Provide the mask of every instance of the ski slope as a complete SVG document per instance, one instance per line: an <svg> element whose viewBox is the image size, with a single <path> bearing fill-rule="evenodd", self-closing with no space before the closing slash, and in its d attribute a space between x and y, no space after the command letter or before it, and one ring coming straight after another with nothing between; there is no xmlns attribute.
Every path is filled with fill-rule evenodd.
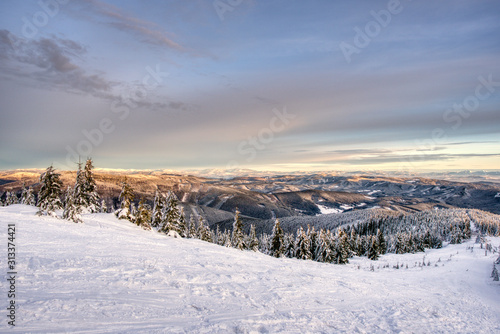
<svg viewBox="0 0 500 334"><path fill-rule="evenodd" d="M0 207L2 258L1 263L3 276L7 271L6 265L7 223L16 223L17 269L16 302L18 306L15 329L6 324L7 286L6 278L1 280L1 333L302 333L395 333L500 333L500 285L490 278L492 263L498 254L487 254L471 241L460 245L452 245L418 254L386 255L377 261L354 257L348 265L343 266L291 259L276 259L263 254L226 248L197 240L172 238L150 231L144 231L128 222L116 220L112 214L84 214L84 225L54 218L35 216L36 208L20 205ZM496 248L500 245L500 238L490 238ZM429 266L421 267L424 255ZM392 268L398 263L403 269ZM375 271L369 271L372 263Z"/></svg>

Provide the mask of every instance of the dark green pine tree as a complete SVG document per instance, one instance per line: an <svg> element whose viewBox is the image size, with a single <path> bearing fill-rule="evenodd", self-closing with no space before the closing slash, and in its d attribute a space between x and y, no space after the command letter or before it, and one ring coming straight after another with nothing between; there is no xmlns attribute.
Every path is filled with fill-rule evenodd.
<svg viewBox="0 0 500 334"><path fill-rule="evenodd" d="M88 158L85 165L83 172L83 195L86 208L92 213L96 213L100 211L100 198L97 192L97 187L96 182L94 178L93 171L93 166L92 159Z"/></svg>
<svg viewBox="0 0 500 334"><path fill-rule="evenodd" d="M310 240L306 233L301 226L298 230L297 233L295 245L295 254L296 258L306 260L310 260L312 259L311 248Z"/></svg>
<svg viewBox="0 0 500 334"><path fill-rule="evenodd" d="M384 236L380 229L379 230L378 228L376 237L377 239L377 245L379 254L386 254L387 250L387 244L385 240Z"/></svg>
<svg viewBox="0 0 500 334"><path fill-rule="evenodd" d="M240 217L240 213L238 209L236 209L235 216L233 224L232 236L231 241L233 247L241 250L245 249L244 237L243 228L243 224Z"/></svg>
<svg viewBox="0 0 500 334"><path fill-rule="evenodd" d="M271 242L269 251L271 256L277 257L278 258L282 256L284 251L284 233L280 225L279 219L276 219L275 222L272 233L271 238Z"/></svg>
<svg viewBox="0 0 500 334"><path fill-rule="evenodd" d="M151 212L150 207L149 205L145 203L144 198L141 198L137 211L137 214L135 218L135 223L136 225L141 227L146 230L151 230Z"/></svg>
<svg viewBox="0 0 500 334"><path fill-rule="evenodd" d="M371 236L370 239L370 244L368 248L367 255L367 257L371 260L377 260L379 256L377 244L377 239L375 236Z"/></svg>
<svg viewBox="0 0 500 334"><path fill-rule="evenodd" d="M135 197L134 192L131 186L127 183L126 179L122 184L122 190L119 199L121 201L120 208L115 211L115 215L120 219L126 219L132 222L135 221L131 211L131 204Z"/></svg>
<svg viewBox="0 0 500 334"><path fill-rule="evenodd" d="M61 194L62 182L60 179L60 174L56 173L53 166L49 166L44 173L40 176L40 180L41 186L38 196L38 203L39 211L36 213L39 215L55 215L55 211L63 208L62 203L60 198Z"/></svg>

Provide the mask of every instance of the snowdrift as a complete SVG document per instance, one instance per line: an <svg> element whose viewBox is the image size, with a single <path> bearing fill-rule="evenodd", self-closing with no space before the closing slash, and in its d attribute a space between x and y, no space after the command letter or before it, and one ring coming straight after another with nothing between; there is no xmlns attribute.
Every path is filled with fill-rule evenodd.
<svg viewBox="0 0 500 334"><path fill-rule="evenodd" d="M185 333L335 333L340 332L489 333L500 332L500 285L490 278L492 264L498 253L485 252L474 240L422 253L398 255L388 254L375 261L355 257L345 266L292 259L276 259L263 254L223 247L197 240L171 238L161 234L144 230L126 221L120 221L110 214L88 214L83 216L85 224L77 224L56 218L35 216L36 208L22 205L0 207L3 280L1 280L2 319L0 333ZM16 288L16 327L8 326L6 314L8 284L7 279L7 224L16 224L17 275ZM488 238L494 248L498 249L500 238Z"/></svg>

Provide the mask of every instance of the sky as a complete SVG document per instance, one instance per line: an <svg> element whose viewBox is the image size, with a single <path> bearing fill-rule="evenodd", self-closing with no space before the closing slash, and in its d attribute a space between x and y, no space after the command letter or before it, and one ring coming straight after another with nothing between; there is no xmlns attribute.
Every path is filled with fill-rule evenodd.
<svg viewBox="0 0 500 334"><path fill-rule="evenodd" d="M500 169L500 3L495 0L390 1L274 0L173 0L169 1L51 0L32 1L2 0L0 4L0 169L43 168L51 164L60 169L75 169L79 158L92 157L97 168L160 169L247 168L261 170L397 170Z"/></svg>

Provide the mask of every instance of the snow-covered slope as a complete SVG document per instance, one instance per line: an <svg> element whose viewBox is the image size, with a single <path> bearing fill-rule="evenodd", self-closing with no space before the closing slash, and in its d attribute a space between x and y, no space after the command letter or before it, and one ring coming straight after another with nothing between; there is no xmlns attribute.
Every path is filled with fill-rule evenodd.
<svg viewBox="0 0 500 334"><path fill-rule="evenodd" d="M262 254L222 247L196 240L170 238L151 231L144 231L126 221L119 221L109 214L84 215L84 225L53 218L35 216L36 208L20 205L0 207L2 274L6 273L7 223L16 223L17 269L18 273L16 302L18 306L15 328L8 327L5 315L8 289L6 279L1 280L1 317L0 332L11 333L270 333L404 332L425 333L500 333L500 285L490 279L492 263L497 254L487 253L472 241L461 245L452 245L425 253L382 256L379 261L355 258L346 266L334 265L294 259L276 259ZM490 238L494 246L499 247L500 238ZM429 266L420 266L424 256ZM397 264L402 265L402 269L392 268ZM369 271L372 263L375 271Z"/></svg>

